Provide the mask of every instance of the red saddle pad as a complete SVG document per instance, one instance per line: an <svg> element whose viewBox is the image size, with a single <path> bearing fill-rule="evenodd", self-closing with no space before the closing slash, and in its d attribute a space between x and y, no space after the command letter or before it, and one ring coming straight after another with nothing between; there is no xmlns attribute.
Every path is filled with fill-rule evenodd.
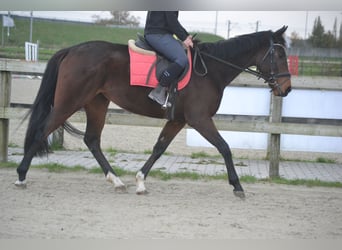
<svg viewBox="0 0 342 250"><path fill-rule="evenodd" d="M157 59L157 55L143 54L135 51L129 47L130 61L130 84L136 86L141 86L155 88L158 84L158 80L156 77L156 68L154 63ZM191 76L192 66L191 54L189 50L187 54L189 62L189 70L183 78L178 84L178 90L183 89L187 85L189 81ZM147 79L150 71L151 71L151 76Z"/></svg>

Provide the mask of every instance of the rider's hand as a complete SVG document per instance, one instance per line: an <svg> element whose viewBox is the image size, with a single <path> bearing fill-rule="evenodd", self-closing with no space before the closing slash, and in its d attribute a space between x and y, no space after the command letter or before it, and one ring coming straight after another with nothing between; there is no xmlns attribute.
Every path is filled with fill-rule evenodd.
<svg viewBox="0 0 342 250"><path fill-rule="evenodd" d="M192 47L193 49L193 44L192 37L190 34L183 42L186 47L187 48Z"/></svg>

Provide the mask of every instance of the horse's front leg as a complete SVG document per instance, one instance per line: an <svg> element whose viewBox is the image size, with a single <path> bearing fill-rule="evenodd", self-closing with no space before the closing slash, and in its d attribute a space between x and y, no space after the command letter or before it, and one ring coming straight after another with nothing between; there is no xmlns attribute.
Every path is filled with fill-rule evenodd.
<svg viewBox="0 0 342 250"><path fill-rule="evenodd" d="M224 158L228 174L228 178L229 182L234 188L233 192L237 197L244 198L245 196L244 191L241 185L233 163L231 151L228 145L219 133L212 119L208 118L209 119L204 119L200 121L195 122L188 124L195 129L205 138L213 145L215 146Z"/></svg>
<svg viewBox="0 0 342 250"><path fill-rule="evenodd" d="M145 185L145 176L142 171L141 169L136 175L136 186L137 184L136 194L140 195L142 194L146 194L147 192Z"/></svg>
<svg viewBox="0 0 342 250"><path fill-rule="evenodd" d="M105 98L102 94L99 94L91 101L86 105L84 107L87 117L87 126L84 138L84 141L104 172L106 180L114 184L115 190L122 192L126 192L126 187L115 172L104 155L100 146L100 141L101 135L105 122L105 118L109 103L109 100Z"/></svg>
<svg viewBox="0 0 342 250"><path fill-rule="evenodd" d="M137 187L136 192L138 194L145 194L147 193L145 185L145 180L149 172L153 165L160 157L165 151L171 142L174 138L184 126L185 124L184 122L170 121L168 121L164 127L153 149L153 151L151 155L144 165L138 172L136 175L136 183Z"/></svg>

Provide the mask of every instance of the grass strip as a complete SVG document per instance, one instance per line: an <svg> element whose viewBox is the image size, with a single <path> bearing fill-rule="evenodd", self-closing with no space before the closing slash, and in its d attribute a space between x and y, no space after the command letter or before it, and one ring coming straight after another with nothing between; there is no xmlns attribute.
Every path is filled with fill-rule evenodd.
<svg viewBox="0 0 342 250"><path fill-rule="evenodd" d="M342 188L342 182L333 182L323 181L316 179L295 179L291 180L283 178L267 178L259 179L254 176L244 175L239 178L242 183L268 183L288 185L298 186L317 187L327 187ZM164 171L160 170L153 170L149 172L149 176L162 180L167 181L173 179L200 180L208 181L211 180L227 180L227 174L213 175L204 175L193 172L188 172L186 171L182 172L168 173ZM54 163L34 165L30 167L37 169L44 169L54 173L86 171L86 172L94 174L103 174L102 169L98 168L87 169L80 165L76 165L71 167L60 164ZM114 166L114 170L118 176L135 176L137 172L125 170ZM18 164L11 162L0 162L0 168L16 168Z"/></svg>

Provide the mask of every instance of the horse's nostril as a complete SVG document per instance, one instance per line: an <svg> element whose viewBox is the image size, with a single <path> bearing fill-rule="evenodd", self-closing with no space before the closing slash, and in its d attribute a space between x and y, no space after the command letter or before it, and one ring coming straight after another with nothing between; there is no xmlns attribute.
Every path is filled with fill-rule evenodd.
<svg viewBox="0 0 342 250"><path fill-rule="evenodd" d="M287 92L287 94L291 92L292 89L293 88L289 87L286 92Z"/></svg>
<svg viewBox="0 0 342 250"><path fill-rule="evenodd" d="M291 92L292 88L290 87L288 88L287 88L285 92L284 92L282 96L285 97Z"/></svg>

